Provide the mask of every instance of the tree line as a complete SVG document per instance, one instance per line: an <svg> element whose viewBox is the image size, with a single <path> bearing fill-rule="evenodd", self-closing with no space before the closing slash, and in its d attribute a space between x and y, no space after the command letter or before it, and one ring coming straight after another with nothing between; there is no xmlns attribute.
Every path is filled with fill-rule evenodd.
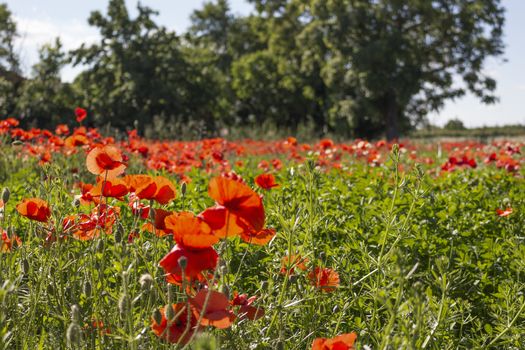
<svg viewBox="0 0 525 350"><path fill-rule="evenodd" d="M0 117L16 116L29 125L48 127L71 120L71 109L80 105L89 111L94 126L108 125L123 129L135 126L140 130L154 121L173 126L197 125L206 135L216 135L221 128L252 127L265 123L292 131L301 125L310 124L319 136L328 131L346 137L387 137L392 139L426 121L426 115L443 107L445 101L458 98L470 91L484 103L494 103L496 82L483 71L486 58L503 55L504 9L499 0L330 0L248 0L255 8L248 16L233 15L227 0L209 1L191 14L191 24L187 31L179 34L155 22L156 11L139 3L137 16L131 18L124 0L109 0L106 12L94 11L87 21L100 32L100 41L65 52L59 39L42 47L29 76L23 76L13 43L18 33L13 17L6 4L0 4ZM60 79L61 69L68 64L84 67L71 84Z"/></svg>

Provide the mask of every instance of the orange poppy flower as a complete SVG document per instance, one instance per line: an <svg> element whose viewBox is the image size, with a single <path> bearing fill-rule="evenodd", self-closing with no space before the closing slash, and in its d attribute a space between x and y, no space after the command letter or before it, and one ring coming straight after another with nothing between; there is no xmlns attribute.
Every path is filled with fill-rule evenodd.
<svg viewBox="0 0 525 350"><path fill-rule="evenodd" d="M274 237L276 233L274 229L265 228L259 231L251 230L246 230L241 233L241 239L248 243L258 245L262 245L266 244Z"/></svg>
<svg viewBox="0 0 525 350"><path fill-rule="evenodd" d="M255 179L255 183L261 188L267 190L280 186L279 184L275 183L275 178L273 174L259 174Z"/></svg>
<svg viewBox="0 0 525 350"><path fill-rule="evenodd" d="M194 314L196 318L202 317L200 325L205 326L212 326L221 329L229 328L235 318L235 316L231 310L229 310L229 299L223 294L216 291L210 291L205 289L201 289L194 298L189 299ZM208 294L210 294L208 298L208 302L205 309L204 305Z"/></svg>
<svg viewBox="0 0 525 350"><path fill-rule="evenodd" d="M178 262L183 255L186 258L187 264L185 271L186 280L204 280L203 271L215 269L218 261L218 253L211 247L200 249L193 249L185 247L181 245L175 245L173 249L165 256L160 260L159 265L164 269L167 274L167 281L174 284L180 284L182 281L182 270Z"/></svg>
<svg viewBox="0 0 525 350"><path fill-rule="evenodd" d="M176 188L170 180L164 177L160 176L153 177L148 175L130 175L124 178L127 181L130 188L130 191L135 192L136 196L141 199L154 200L163 205L168 203L172 200L176 198Z"/></svg>
<svg viewBox="0 0 525 350"><path fill-rule="evenodd" d="M160 308L161 320L159 324L153 317L151 327L154 333L159 337L171 343L183 344L187 344L190 340L194 332L198 331L197 324L197 320L191 312L189 316L185 303L179 303L171 305L176 316L175 319L168 321L166 317L165 307ZM188 316L190 322L188 323Z"/></svg>
<svg viewBox="0 0 525 350"><path fill-rule="evenodd" d="M238 313L239 319L243 319L256 320L264 316L264 309L257 307L252 306L252 303L258 298L255 296L249 297L245 294L240 295L236 292L234 292L234 296L231 302L233 306L239 305L240 307Z"/></svg>
<svg viewBox="0 0 525 350"><path fill-rule="evenodd" d="M47 202L41 199L37 198L30 198L28 199L24 199L21 203L16 206L17 211L22 215L32 220L35 220L41 222L47 222L51 214L49 207Z"/></svg>
<svg viewBox="0 0 525 350"><path fill-rule="evenodd" d="M171 234L167 229L165 223L165 218L171 215L172 212L163 209L158 209L153 209L155 213L153 226L151 222L143 223L142 230L150 232L154 232L156 236L161 237ZM150 209L151 208L147 208L148 214Z"/></svg>
<svg viewBox="0 0 525 350"><path fill-rule="evenodd" d="M173 233L173 238L177 243L189 248L206 248L211 246L219 241L219 237L215 235L208 224L202 219L189 212L181 212L179 213L175 213L165 218L165 225L168 231Z"/></svg>
<svg viewBox="0 0 525 350"><path fill-rule="evenodd" d="M324 268L316 267L315 270L310 272L308 276L314 286L315 286L326 292L331 292L335 290L339 285L340 281L338 273L332 269L328 268Z"/></svg>
<svg viewBox="0 0 525 350"><path fill-rule="evenodd" d="M355 342L357 338L356 333L352 332L353 333L342 334L337 336L333 338L318 338L313 341L312 346L312 350L353 350Z"/></svg>
<svg viewBox="0 0 525 350"><path fill-rule="evenodd" d="M120 198L128 193L128 188L126 184L123 179L114 177L108 178L104 180L102 177L97 178L97 184L89 192L92 197L98 197L102 196L107 197ZM104 186L104 189L101 188Z"/></svg>
<svg viewBox="0 0 525 350"><path fill-rule="evenodd" d="M22 245L22 242L20 238L16 235L12 235L11 239L5 230L4 230L0 236L1 240L0 241L0 252L9 252L13 249L13 245L15 242L18 247Z"/></svg>
<svg viewBox="0 0 525 350"><path fill-rule="evenodd" d="M293 274L295 269L296 268L297 268L305 272L307 268L306 265L309 261L309 260L310 259L301 257L301 255L293 255L289 256L285 256L281 261L281 268L280 273L285 275L288 271L288 274Z"/></svg>
<svg viewBox="0 0 525 350"><path fill-rule="evenodd" d="M71 148L79 146L81 146L89 144L89 139L85 136L87 135L79 134L75 134L66 138L64 142L65 146Z"/></svg>
<svg viewBox="0 0 525 350"><path fill-rule="evenodd" d="M111 145L97 145L88 154L86 160L86 165L89 172L96 175L107 174L108 177L115 177L123 173L126 167L123 161L122 155L119 149Z"/></svg>
<svg viewBox="0 0 525 350"><path fill-rule="evenodd" d="M226 209L224 212L216 211L212 214L220 215L225 214L225 226L216 232L222 237L238 235L246 230L255 231L259 231L263 229L265 218L264 208L261 199L258 194L245 184L235 180L224 177L215 177L210 181L208 189L209 196ZM217 219L213 221L221 221ZM206 217L206 214L202 214Z"/></svg>

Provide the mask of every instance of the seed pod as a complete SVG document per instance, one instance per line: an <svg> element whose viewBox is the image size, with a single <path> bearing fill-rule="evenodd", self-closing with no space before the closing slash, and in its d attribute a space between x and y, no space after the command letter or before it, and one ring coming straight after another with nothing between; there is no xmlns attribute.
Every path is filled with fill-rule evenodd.
<svg viewBox="0 0 525 350"><path fill-rule="evenodd" d="M66 335L67 341L70 346L74 348L79 345L81 337L81 330L78 324L74 322L72 322L69 326L67 330Z"/></svg>
<svg viewBox="0 0 525 350"><path fill-rule="evenodd" d="M6 186L4 189L3 187L2 196L2 201L5 203L3 204L7 203L10 197L10 191Z"/></svg>
<svg viewBox="0 0 525 350"><path fill-rule="evenodd" d="M182 182L181 187L181 193L182 197L184 197L186 193L187 189L187 185L186 182Z"/></svg>
<svg viewBox="0 0 525 350"><path fill-rule="evenodd" d="M153 221L155 221L155 209L151 207L150 206L149 214L149 218Z"/></svg>
<svg viewBox="0 0 525 350"><path fill-rule="evenodd" d="M115 241L116 243L120 243L122 241L123 235L123 231L124 229L120 223L117 227L117 228L114 235Z"/></svg>

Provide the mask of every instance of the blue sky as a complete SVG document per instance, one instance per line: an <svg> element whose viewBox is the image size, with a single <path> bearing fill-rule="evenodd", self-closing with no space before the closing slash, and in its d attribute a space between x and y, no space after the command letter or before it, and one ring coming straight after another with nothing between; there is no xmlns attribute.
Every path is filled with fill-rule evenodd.
<svg viewBox="0 0 525 350"><path fill-rule="evenodd" d="M449 101L440 113L435 113L429 116L430 121L435 124L442 125L452 118L458 117L469 127L488 125L525 124L525 109L522 104L525 100L525 41L523 37L525 30L525 0L502 0L506 10L505 42L506 46L505 59L489 60L484 70L498 81L497 93L500 98L499 104L488 106L481 104L472 96L467 96L455 102ZM60 36L66 49L76 48L83 42L93 42L98 40L98 32L87 24L87 19L91 11L99 9L105 12L108 0L8 0L7 4L15 16L20 34L17 45L22 61L23 69L29 73L32 64L38 60L37 51L38 47L47 42L51 42L55 37ZM192 11L202 6L203 0L142 0L141 3L159 11L158 22L180 33L189 26L189 17ZM234 13L247 14L253 7L244 0L229 0ZM63 72L63 79L71 80L79 70L68 67ZM137 0L126 0L130 13L134 14Z"/></svg>

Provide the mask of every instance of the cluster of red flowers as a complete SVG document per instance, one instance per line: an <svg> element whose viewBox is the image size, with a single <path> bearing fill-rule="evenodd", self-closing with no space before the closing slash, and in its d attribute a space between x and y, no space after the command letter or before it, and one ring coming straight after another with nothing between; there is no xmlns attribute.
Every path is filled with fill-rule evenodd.
<svg viewBox="0 0 525 350"><path fill-rule="evenodd" d="M301 144L293 136L283 141L263 141L245 140L237 142L230 142L219 138L188 142L147 140L139 137L136 130L128 131L128 139L116 143L112 137L102 137L97 129L80 126L71 129L65 124L58 125L54 132L47 130L34 128L29 130L19 129L19 123L14 117L0 121L0 135L5 134L10 136L12 140L23 141L22 151L24 155L38 158L41 164L52 161L53 155L58 153L68 155L78 153L80 149L88 151L98 144L115 144L128 155L137 154L146 167L153 170L162 170L179 175L180 179L188 182L187 174L194 168L202 169L208 172L219 173L229 172L244 165L242 158L247 156L266 158L259 162L259 168L268 173L272 168L278 170L283 166L283 161L301 163L310 155L314 154L316 158L316 165L326 170L337 169L343 170L355 160L366 162L372 167L381 165L388 157L392 144L382 141L373 143L358 139L350 143L338 144L329 139L324 139L315 144ZM461 168L473 168L483 163L514 172L518 169L523 161L520 150L523 143L495 142L489 145L472 142L441 142L438 146L438 159L442 151L448 158L441 166L442 171L452 171ZM409 160L415 163L431 165L435 162L431 154L435 154L435 145L418 145L405 142L399 145L402 152L407 154ZM76 120L80 123L86 118L88 112L78 107L75 111ZM230 158L236 158L235 163L230 162ZM266 180L261 178L261 184Z"/></svg>

